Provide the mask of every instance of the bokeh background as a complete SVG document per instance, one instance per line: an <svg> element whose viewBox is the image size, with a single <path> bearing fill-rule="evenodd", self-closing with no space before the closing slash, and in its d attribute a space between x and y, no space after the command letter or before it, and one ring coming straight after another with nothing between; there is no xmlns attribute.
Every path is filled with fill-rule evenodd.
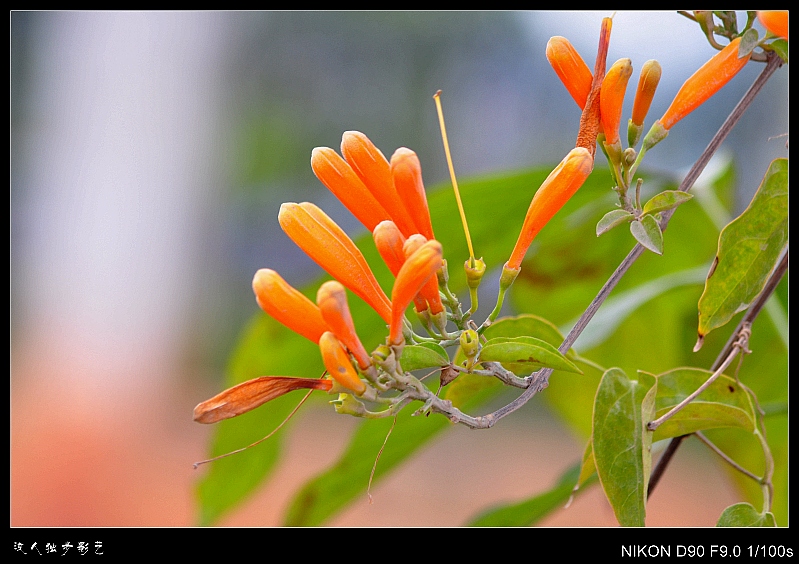
<svg viewBox="0 0 799 564"><path fill-rule="evenodd" d="M428 186L448 179L432 94L440 88L455 167L458 177L556 163L574 143L580 114L543 55L549 36L566 35L592 67L602 12L11 12L11 273L10 280L11 526L190 526L196 522L194 461L206 458L211 429L191 422L192 407L222 389L226 359L246 321L258 312L249 284L257 268L278 265L284 278L301 287L320 272L280 231L276 213L282 201L314 201L354 236L363 229L329 194L310 171L309 158L314 146L338 147L343 130L363 130L387 155L404 145L419 153ZM581 454L583 445L550 417L539 401L487 433L454 428L372 490L375 503L356 503L332 523L336 525L458 525L489 503L517 498L520 479L530 493L545 490ZM642 62L657 57L665 70L650 116L661 115L684 80L713 53L696 25L674 12L616 12L608 59L632 58L635 84ZM292 491L339 455L352 422L331 412L315 411L298 421L276 476L222 525L278 525ZM707 452L688 446L650 502L651 525L712 525L723 508L739 499ZM770 82L724 147L725 153L750 165L739 170L739 208L749 197L772 158L786 155L788 66ZM645 163L650 169L676 174L690 165L762 67L752 63L714 99L681 124ZM547 520L546 525L615 525L612 512L596 488ZM516 479L476 484L496 464L511 467L525 461Z"/></svg>

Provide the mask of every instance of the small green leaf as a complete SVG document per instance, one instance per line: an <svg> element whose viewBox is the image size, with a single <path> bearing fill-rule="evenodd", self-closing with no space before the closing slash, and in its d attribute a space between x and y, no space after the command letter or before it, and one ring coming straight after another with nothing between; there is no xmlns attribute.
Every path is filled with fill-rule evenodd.
<svg viewBox="0 0 799 564"><path fill-rule="evenodd" d="M744 57L751 53L752 51L757 45L759 38L757 30L753 28L749 28L741 37L738 49L738 58Z"/></svg>
<svg viewBox="0 0 799 564"><path fill-rule="evenodd" d="M652 197L643 207L643 214L654 214L672 209L685 202L693 198L693 194L678 190L666 190Z"/></svg>
<svg viewBox="0 0 799 564"><path fill-rule="evenodd" d="M592 441L589 440L584 451L581 463L580 473L574 488L575 492L581 487L588 482L589 479L596 474L596 466L593 454L593 446Z"/></svg>
<svg viewBox="0 0 799 564"><path fill-rule="evenodd" d="M726 508L722 513L716 525L718 527L776 527L775 519L772 513L768 512L761 514L750 503L737 503Z"/></svg>
<svg viewBox="0 0 799 564"><path fill-rule="evenodd" d="M535 525L539 521L557 509L563 507L571 497L580 472L580 464L574 464L563 473L555 486L550 490L518 503L499 506L486 511L471 521L468 525L486 527L492 526L503 527L518 527Z"/></svg>
<svg viewBox="0 0 799 564"><path fill-rule="evenodd" d="M621 209L615 209L604 215L596 225L596 235L599 236L620 224L634 220L634 213Z"/></svg>
<svg viewBox="0 0 799 564"><path fill-rule="evenodd" d="M624 372L616 367L605 372L596 394L593 417L593 453L599 479L606 496L612 507L617 519L622 526L645 526L647 490L651 468L651 449L653 433L646 428L647 423L652 420L655 410L656 378L646 373L638 373L639 380L630 380Z"/></svg>
<svg viewBox="0 0 799 564"><path fill-rule="evenodd" d="M698 303L699 313L698 333L701 340L708 332L724 325L737 313L746 309L761 291L776 263L787 241L788 233L788 160L783 158L772 162L761 184L748 207L741 215L726 226L720 234L716 259L708 275L703 293Z"/></svg>
<svg viewBox="0 0 799 564"><path fill-rule="evenodd" d="M706 389L689 404L657 428L653 440L656 441L712 428L725 427L737 427L753 433L756 426L756 415L750 395L735 379L722 374ZM680 368L662 374L657 377L656 418L660 417L682 401L696 390L712 375L711 371L694 368Z"/></svg>
<svg viewBox="0 0 799 564"><path fill-rule="evenodd" d="M573 373L583 374L581 370L561 353L552 345L543 340L527 336L520 337L499 337L488 340L483 346L479 361L490 361L503 363L529 363L539 367L546 367Z"/></svg>
<svg viewBox="0 0 799 564"><path fill-rule="evenodd" d="M774 41L769 44L774 51L781 57L786 64L788 64L788 41L780 38Z"/></svg>
<svg viewBox="0 0 799 564"><path fill-rule="evenodd" d="M450 361L445 349L439 345L434 343L423 343L416 345L409 345L405 346L402 352L401 363L402 369L406 371L412 371L425 368L442 367L448 365Z"/></svg>
<svg viewBox="0 0 799 564"><path fill-rule="evenodd" d="M639 243L656 254L662 255L663 247L663 237L657 220L651 215L645 215L639 220L634 220L630 225L630 231Z"/></svg>

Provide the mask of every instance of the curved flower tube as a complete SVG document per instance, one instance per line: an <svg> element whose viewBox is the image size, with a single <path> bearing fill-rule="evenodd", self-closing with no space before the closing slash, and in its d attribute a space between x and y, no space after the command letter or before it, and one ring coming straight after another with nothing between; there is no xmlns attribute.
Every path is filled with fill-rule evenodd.
<svg viewBox="0 0 799 564"><path fill-rule="evenodd" d="M397 276L392 292L392 316L389 328L389 343L393 345L399 345L403 343L402 322L406 308L428 280L433 277L442 265L443 251L441 244L435 240L431 240L425 243L406 260Z"/></svg>
<svg viewBox="0 0 799 564"><path fill-rule="evenodd" d="M567 155L548 176L535 194L529 207L518 239L505 268L514 271L518 270L526 252L536 235L554 215L582 185L589 175L593 167L593 159L589 151L581 146L571 150Z"/></svg>
<svg viewBox="0 0 799 564"><path fill-rule="evenodd" d="M680 89L664 115L659 121L663 128L669 130L678 122L715 94L735 76L747 63L751 55L751 52L743 57L738 57L738 49L740 42L740 37L733 40L723 49L715 55L691 76L685 82Z"/></svg>
<svg viewBox="0 0 799 564"><path fill-rule="evenodd" d="M367 188L347 162L332 149L327 147L318 147L312 150L311 165L316 176L368 230L372 231L379 222L391 218L388 213Z"/></svg>
<svg viewBox="0 0 799 564"><path fill-rule="evenodd" d="M346 161L375 198L388 213L390 217L384 219L392 219L406 237L417 232L414 221L395 189L389 163L381 152L364 133L356 131L347 131L342 135L341 151Z"/></svg>
<svg viewBox="0 0 799 564"><path fill-rule="evenodd" d="M423 181L420 162L415 152L405 147L397 148L391 158L390 165L394 186L405 207L411 214L416 226L416 233L420 233L428 239L433 239L434 235ZM406 237L411 235L406 233Z"/></svg>
<svg viewBox="0 0 799 564"><path fill-rule="evenodd" d="M378 283L360 251L342 229L320 209L313 204L305 202L300 204L292 203L282 203L278 218L281 226L286 234L311 258L332 276L364 300L389 324L391 317L391 304Z"/></svg>
<svg viewBox="0 0 799 564"><path fill-rule="evenodd" d="M421 288L417 297L421 297L429 306L430 312L434 315L440 314L445 310L438 289L438 277L435 276L428 279L426 283ZM412 255L428 241L422 234L415 234L407 239L403 246L403 250L406 260L409 260Z"/></svg>
<svg viewBox="0 0 799 564"><path fill-rule="evenodd" d="M214 423L237 416L252 410L277 397L298 389L305 389L330 391L333 384L332 380L276 376L265 376L250 380L232 387L197 405L194 409L193 419L197 422L207 424Z"/></svg>
<svg viewBox="0 0 799 564"><path fill-rule="evenodd" d="M371 359L357 335L347 302L346 291L343 285L336 281L326 281L319 289L317 295L317 304L324 320L336 337L354 356L361 370L366 370L371 364Z"/></svg>
<svg viewBox="0 0 799 564"><path fill-rule="evenodd" d="M351 362L347 353L339 341L332 332L327 332L322 335L319 343L320 349L325 367L332 378L340 385L352 391L359 396L367 389L366 384L360 379Z"/></svg>
<svg viewBox="0 0 799 564"><path fill-rule="evenodd" d="M404 244L407 240L392 221L386 221L379 223L373 232L373 238L378 251L391 272L396 277L405 261ZM418 295L413 298L417 313L422 313L428 309L427 301L422 297Z"/></svg>
<svg viewBox="0 0 799 564"><path fill-rule="evenodd" d="M318 307L309 299L286 282L276 271L269 269L259 269L253 279L252 285L258 305L269 315L290 329L318 344L320 336L329 329L322 316Z"/></svg>

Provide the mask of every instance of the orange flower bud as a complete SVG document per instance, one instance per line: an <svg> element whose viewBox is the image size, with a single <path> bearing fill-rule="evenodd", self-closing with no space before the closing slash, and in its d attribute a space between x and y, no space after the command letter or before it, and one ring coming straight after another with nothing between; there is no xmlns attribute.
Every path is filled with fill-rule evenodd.
<svg viewBox="0 0 799 564"><path fill-rule="evenodd" d="M768 31L775 35L788 40L788 11L778 10L767 10L763 11L757 11L757 16L759 21L766 29Z"/></svg>
<svg viewBox="0 0 799 564"><path fill-rule="evenodd" d="M414 221L399 196L395 189L389 163L379 149L363 133L356 131L347 131L342 135L341 152L347 162L374 197L388 213L390 217L385 219L392 219L404 235L408 236L417 232Z"/></svg>
<svg viewBox="0 0 799 564"><path fill-rule="evenodd" d="M606 143L611 146L620 142L619 131L624 98L628 82L632 72L632 64L628 57L615 62L608 71L603 80L600 92L600 112L602 127L606 137Z"/></svg>
<svg viewBox="0 0 799 564"><path fill-rule="evenodd" d="M738 49L740 42L740 36L715 55L691 76L683 84L672 103L664 115L659 121L665 130L669 130L679 121L711 97L736 75L746 64L752 53L740 58L738 56Z"/></svg>
<svg viewBox="0 0 799 564"><path fill-rule="evenodd" d="M362 370L366 370L371 364L370 357L357 335L348 305L345 287L336 281L326 281L319 289L317 295L317 304L324 320L339 341L353 354Z"/></svg>
<svg viewBox="0 0 799 564"><path fill-rule="evenodd" d="M546 57L560 79L566 87L572 97L581 109L585 108L586 101L590 92L593 78L592 72L568 39L560 36L554 36L548 41L546 49Z"/></svg>
<svg viewBox="0 0 799 564"><path fill-rule="evenodd" d="M632 121L635 125L639 126L643 125L646 116L650 107L662 73L661 65L655 60L648 60L644 64L641 70L639 81L634 101L632 116Z"/></svg>
<svg viewBox="0 0 799 564"><path fill-rule="evenodd" d="M421 297L423 302L429 305L431 313L435 315L444 311L443 305L438 288L438 276L433 276L423 286L418 295L414 300L417 305L417 311L421 312L428 307L424 306L420 310L418 306L418 298ZM411 259L409 258L428 241L422 234L414 234L406 240L403 250L406 260Z"/></svg>
<svg viewBox="0 0 799 564"><path fill-rule="evenodd" d="M194 421L206 424L213 423L240 415L256 408L273 399L292 391L299 389L306 389L330 391L333 384L332 380L275 376L266 376L244 382L226 390L210 399L198 404L194 409Z"/></svg>
<svg viewBox="0 0 799 564"><path fill-rule="evenodd" d="M319 343L320 349L325 367L332 378L339 384L344 387L353 391L357 395L361 395L366 389L365 383L360 379L351 362L347 353L341 345L341 344L332 332L327 332L322 335Z"/></svg>
<svg viewBox="0 0 799 564"><path fill-rule="evenodd" d="M435 240L431 240L425 243L406 260L397 276L392 292L392 316L389 334L389 344L398 345L403 342L402 321L406 308L428 280L436 275L436 271L442 266L443 252L441 244Z"/></svg>
<svg viewBox="0 0 799 564"><path fill-rule="evenodd" d="M311 258L331 275L365 301L388 323L391 319L391 304L378 283L360 251L342 229L320 209L313 204L306 202L300 204L292 203L282 203L278 218L283 231Z"/></svg>
<svg viewBox="0 0 799 564"><path fill-rule="evenodd" d="M422 177L420 162L415 152L409 149L402 147L395 151L391 158L390 167L395 188L406 209L410 212L415 223L416 233L420 233L428 239L434 238L426 195Z"/></svg>
<svg viewBox="0 0 799 564"><path fill-rule="evenodd" d="M371 230L381 221L389 219L389 214L381 205L358 177L347 162L332 149L327 147L317 147L312 151L311 166L316 176L367 229Z"/></svg>
<svg viewBox="0 0 799 564"><path fill-rule="evenodd" d="M523 258L535 236L586 180L593 168L593 159L589 151L582 147L577 147L570 152L549 175L535 194L529 207L519 236L510 258L505 266L511 270L519 269Z"/></svg>
<svg viewBox="0 0 799 564"><path fill-rule="evenodd" d="M270 269L261 269L256 272L252 284L256 299L260 307L269 315L290 329L318 344L321 334L329 330L317 306L309 299L290 285L276 272Z"/></svg>

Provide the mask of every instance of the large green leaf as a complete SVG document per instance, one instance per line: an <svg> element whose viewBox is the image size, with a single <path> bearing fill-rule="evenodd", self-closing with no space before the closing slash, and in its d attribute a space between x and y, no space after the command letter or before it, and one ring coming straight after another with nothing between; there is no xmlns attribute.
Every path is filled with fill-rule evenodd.
<svg viewBox="0 0 799 564"><path fill-rule="evenodd" d="M651 471L651 446L653 433L645 427L655 413L656 378L648 374L639 373L638 380L630 380L624 372L613 367L605 372L598 388L593 415L593 454L600 482L621 526L645 526L647 488Z"/></svg>
<svg viewBox="0 0 799 564"><path fill-rule="evenodd" d="M446 366L449 362L449 358L444 348L437 344L433 343L424 343L419 345L409 345L404 347L401 360L402 370L411 371L427 368L440 367Z"/></svg>
<svg viewBox="0 0 799 564"><path fill-rule="evenodd" d="M735 314L748 308L753 299L759 294L773 269L787 241L788 233L788 159L776 159L771 164L761 184L747 209L740 216L725 227L720 234L716 258L707 278L705 289L699 301L699 344L710 331L727 323Z"/></svg>
<svg viewBox="0 0 799 564"><path fill-rule="evenodd" d="M517 527L534 525L555 510L564 506L572 496L580 473L581 464L578 463L567 469L561 476L557 483L552 489L534 496L521 502L498 506L487 510L468 523L469 526L480 526Z"/></svg>
<svg viewBox="0 0 799 564"><path fill-rule="evenodd" d="M750 395L745 391L735 379L722 374L706 389L690 403L657 428L653 440L656 441L712 428L723 427L737 427L753 433L756 423L756 416ZM712 375L711 371L692 368L679 368L657 376L656 412L655 418L661 417L700 387Z"/></svg>
<svg viewBox="0 0 799 564"><path fill-rule="evenodd" d="M737 503L725 509L717 523L716 527L776 527L776 523L773 515L769 512L761 514L750 503Z"/></svg>

